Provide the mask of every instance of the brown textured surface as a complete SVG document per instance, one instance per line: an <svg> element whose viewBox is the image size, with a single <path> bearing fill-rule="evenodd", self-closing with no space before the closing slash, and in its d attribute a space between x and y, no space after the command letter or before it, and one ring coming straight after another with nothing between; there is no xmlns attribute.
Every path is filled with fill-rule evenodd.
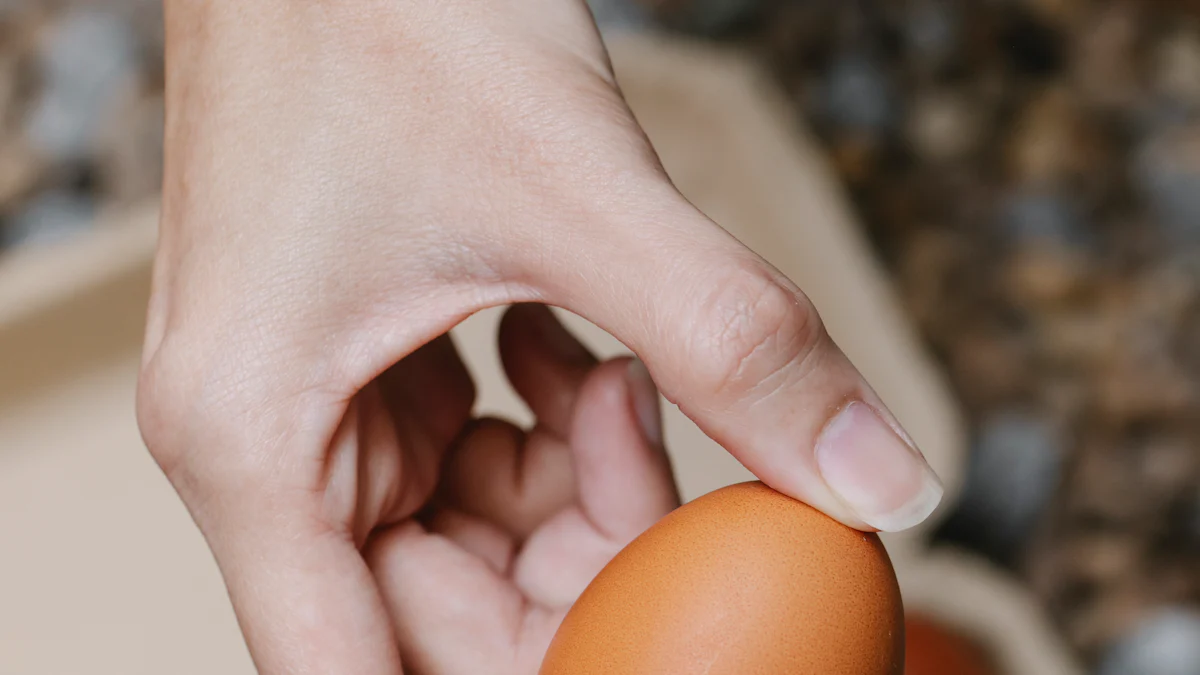
<svg viewBox="0 0 1200 675"><path fill-rule="evenodd" d="M904 645L902 604L890 561L877 536L851 530L808 507L753 481L717 490L676 510L628 546L598 576L567 615L546 656L541 675L809 675L899 675L902 671Z"/></svg>
<svg viewBox="0 0 1200 675"><path fill-rule="evenodd" d="M989 663L989 656L984 649L969 638L935 620L919 615L909 614L905 626L906 642L904 675L998 675L997 670Z"/></svg>

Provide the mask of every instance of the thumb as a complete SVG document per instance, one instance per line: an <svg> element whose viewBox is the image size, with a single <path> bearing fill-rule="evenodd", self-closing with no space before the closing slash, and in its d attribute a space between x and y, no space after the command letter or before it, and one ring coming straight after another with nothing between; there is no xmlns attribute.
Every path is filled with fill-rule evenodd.
<svg viewBox="0 0 1200 675"><path fill-rule="evenodd" d="M827 334L816 311L804 294L787 278L677 196L651 217L638 220L656 224L637 231L630 227L596 228L572 241L575 254L563 250L543 273L546 298L602 326L639 355L666 397L769 486L813 506L848 525L865 530L900 531L925 520L941 500L942 484L897 421Z"/></svg>

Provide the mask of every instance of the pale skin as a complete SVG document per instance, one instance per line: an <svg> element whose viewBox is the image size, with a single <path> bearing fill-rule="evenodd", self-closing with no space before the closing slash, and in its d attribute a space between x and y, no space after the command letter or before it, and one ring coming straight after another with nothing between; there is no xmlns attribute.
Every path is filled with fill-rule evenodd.
<svg viewBox="0 0 1200 675"><path fill-rule="evenodd" d="M767 484L861 530L902 530L924 519L941 498L940 484L891 414L827 335L813 307L795 285L690 205L673 187L624 102L584 0L440 0L434 1L167 0L167 115L162 224L138 397L142 435L213 549L255 663L266 675L502 672L533 673L558 619L605 560L676 503L648 405L632 406L654 388L641 369L622 362L599 365L544 323L546 310L516 309L500 338L509 374L540 422L528 436L496 422L471 422L471 379L444 334L466 317L488 307L534 303L568 308L606 329L638 355L662 393ZM514 490L514 464L534 473Z"/></svg>
<svg viewBox="0 0 1200 675"><path fill-rule="evenodd" d="M546 308L528 304L510 311L501 326L500 345L508 378L536 416L536 425L528 432L498 420L476 420L452 438L447 432L455 425L420 423L437 418L439 410L469 411L472 389L465 370L460 370L432 395L426 390L411 399L412 426L427 437L410 445L449 449L439 483L418 520L402 509L381 520L362 549L396 631L399 652L407 673L487 673L519 675L536 673L551 638L569 607L597 572L626 544L679 504L662 441L657 392L641 364L624 358L601 364L559 326ZM453 346L443 341L415 355L418 359L453 361Z"/></svg>

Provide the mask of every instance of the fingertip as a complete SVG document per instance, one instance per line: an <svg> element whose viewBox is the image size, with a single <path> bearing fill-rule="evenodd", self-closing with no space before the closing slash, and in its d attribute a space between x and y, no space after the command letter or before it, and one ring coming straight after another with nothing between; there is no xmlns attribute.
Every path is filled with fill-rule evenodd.
<svg viewBox="0 0 1200 675"><path fill-rule="evenodd" d="M647 367L640 359L634 358L626 365L625 378L631 404L640 426L644 438L649 445L660 448L663 443L662 417L659 391Z"/></svg>
<svg viewBox="0 0 1200 675"><path fill-rule="evenodd" d="M571 435L571 445L576 461L581 507L599 530L610 539L623 543L637 536L678 504L678 496L670 463L662 444L657 392L644 366L637 359L621 358L601 364L589 376L581 388Z"/></svg>
<svg viewBox="0 0 1200 675"><path fill-rule="evenodd" d="M464 550L482 560L497 574L508 574L515 552L515 543L511 537L499 527L494 525L483 519L452 510L442 509L433 517L430 532L444 537L458 545Z"/></svg>
<svg viewBox="0 0 1200 675"><path fill-rule="evenodd" d="M511 307L502 319L498 338L501 360L508 380L543 426L563 438L567 436L578 390L582 382L597 363L596 358L561 324L548 307L534 304L523 304Z"/></svg>
<svg viewBox="0 0 1200 675"><path fill-rule="evenodd" d="M817 467L830 490L864 523L879 531L896 532L911 528L929 517L941 501L943 490L940 480L908 437L887 421L880 411L867 404L855 401L849 404L830 421L818 438L815 450Z"/></svg>
<svg viewBox="0 0 1200 675"><path fill-rule="evenodd" d="M537 428L528 433L507 422L493 419L479 421L461 440L447 464L443 495L444 503L462 512L492 522L518 539L527 537L547 516L573 501L575 488L572 459L563 439Z"/></svg>
<svg viewBox="0 0 1200 675"><path fill-rule="evenodd" d="M522 303L510 307L501 318L498 337L502 357L530 355L530 351L535 355L570 364L594 365L596 360L589 350L561 323L549 306L533 303Z"/></svg>
<svg viewBox="0 0 1200 675"><path fill-rule="evenodd" d="M660 395L653 379L645 364L635 357L619 357L599 365L588 375L580 386L572 428L571 441L592 446L592 439L608 439L606 444L625 453L635 447L645 452L660 452L663 447L663 434Z"/></svg>
<svg viewBox="0 0 1200 675"><path fill-rule="evenodd" d="M402 554L408 543L415 541L427 534L425 528L413 519L373 532L362 547L364 559L371 570L378 576L394 567L392 558Z"/></svg>

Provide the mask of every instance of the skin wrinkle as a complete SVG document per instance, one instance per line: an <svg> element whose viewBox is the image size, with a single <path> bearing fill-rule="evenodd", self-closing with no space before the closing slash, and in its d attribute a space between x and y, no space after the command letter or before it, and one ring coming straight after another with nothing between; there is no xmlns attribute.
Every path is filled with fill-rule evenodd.
<svg viewBox="0 0 1200 675"><path fill-rule="evenodd" d="M775 374L793 360L779 357L778 339L781 334L791 334L788 343L801 345L801 353L812 350L813 345L809 327L795 324L798 315L790 309L796 301L769 277L754 275L755 287L749 288L740 280L715 284L714 297L704 304L705 319L696 323L711 324L707 316L715 316L718 329L711 336L698 330L697 335L705 339L694 358L699 363L712 363L715 369L706 374L712 377L708 385L712 392L732 391L735 398L741 398L753 393L762 380ZM770 370L766 373L750 372L763 367L761 354L768 353Z"/></svg>
<svg viewBox="0 0 1200 675"><path fill-rule="evenodd" d="M815 348L805 349L797 349L797 357L788 361L757 384L752 398L750 407L770 404L778 397L804 387L803 383L814 373L820 373L824 371L822 360L831 357L829 351ZM828 340L827 334L823 333L818 340ZM836 405L832 410L838 410L845 402Z"/></svg>

